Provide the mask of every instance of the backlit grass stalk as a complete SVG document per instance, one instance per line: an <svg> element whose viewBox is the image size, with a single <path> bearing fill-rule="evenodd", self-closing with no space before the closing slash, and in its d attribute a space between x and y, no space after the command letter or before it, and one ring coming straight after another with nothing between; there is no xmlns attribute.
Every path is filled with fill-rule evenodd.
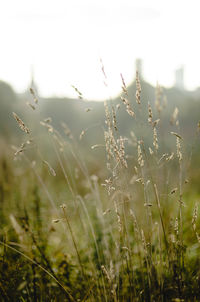
<svg viewBox="0 0 200 302"><path fill-rule="evenodd" d="M70 232L73 243L77 256L79 264L81 269L82 275L86 280L87 281L84 271L83 265L81 260L80 253L79 253L75 238L70 224L68 217L66 213L65 206L63 206L65 205L61 206L65 220L67 224L68 228Z"/></svg>

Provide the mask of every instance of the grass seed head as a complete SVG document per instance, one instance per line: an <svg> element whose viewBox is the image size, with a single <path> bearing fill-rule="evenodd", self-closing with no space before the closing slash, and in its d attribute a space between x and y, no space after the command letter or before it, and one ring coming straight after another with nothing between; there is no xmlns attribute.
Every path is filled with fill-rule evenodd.
<svg viewBox="0 0 200 302"><path fill-rule="evenodd" d="M179 160L179 162L182 161L183 157L181 149L181 140L178 136L176 139L177 154L177 156Z"/></svg>
<svg viewBox="0 0 200 302"><path fill-rule="evenodd" d="M23 131L28 134L30 134L30 132L29 128L25 126L25 124L14 111L13 114L13 115L18 124L19 128Z"/></svg>
<svg viewBox="0 0 200 302"><path fill-rule="evenodd" d="M56 172L55 171L47 161L43 160L43 162L46 166L47 165L48 168L51 175L55 177L56 176Z"/></svg>
<svg viewBox="0 0 200 302"><path fill-rule="evenodd" d="M140 82L139 75L138 71L136 71L136 102L137 104L141 104L141 86Z"/></svg>
<svg viewBox="0 0 200 302"><path fill-rule="evenodd" d="M138 163L140 167L143 167L144 166L144 162L142 154L142 152L141 147L139 142L138 144Z"/></svg>
<svg viewBox="0 0 200 302"><path fill-rule="evenodd" d="M153 129L153 144L155 148L156 152L157 151L159 147L158 142L158 140L157 131L155 127Z"/></svg>
<svg viewBox="0 0 200 302"><path fill-rule="evenodd" d="M152 123L153 114L152 109L150 103L148 103L148 121L151 125Z"/></svg>

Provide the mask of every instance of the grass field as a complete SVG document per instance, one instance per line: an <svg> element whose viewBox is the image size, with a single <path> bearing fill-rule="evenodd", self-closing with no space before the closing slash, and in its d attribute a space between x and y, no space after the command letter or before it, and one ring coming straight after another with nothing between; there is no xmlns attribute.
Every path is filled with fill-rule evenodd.
<svg viewBox="0 0 200 302"><path fill-rule="evenodd" d="M140 95L141 90L139 78L137 78L136 102L130 103L126 94L126 86L123 87L124 94L120 106L125 106L127 112L139 125L124 137L120 136L117 121L118 107L111 102L105 102L105 121L104 132L105 142L100 145L89 146L87 151L79 148L79 142L64 125L62 134L52 127L51 119L42 121L41 126L45 128L46 132L42 139L46 143L45 147L40 147L32 131L20 118L20 113L13 114L17 124L24 133L18 148L1 143L0 174L0 291L1 301L146 301L200 301L200 238L199 211L198 207L200 199L199 178L199 168L200 160L198 152L200 129L197 120L194 132L196 139L188 145L181 131L178 108L174 110L168 118L172 131L165 131L162 126L162 119L165 114L165 108L159 95L154 107L146 103L146 110L142 110ZM148 130L148 141L144 138ZM133 107L137 107L137 115Z"/></svg>

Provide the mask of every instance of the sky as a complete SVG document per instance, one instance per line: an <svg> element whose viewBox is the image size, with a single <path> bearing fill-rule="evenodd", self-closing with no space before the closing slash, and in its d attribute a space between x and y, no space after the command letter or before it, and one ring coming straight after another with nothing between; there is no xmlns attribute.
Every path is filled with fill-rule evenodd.
<svg viewBox="0 0 200 302"><path fill-rule="evenodd" d="M78 88L86 99L94 99L98 100L115 96L121 91L121 82L120 73L122 73L127 85L135 78L135 60L140 57L143 61L143 78L155 86L157 81L162 85L170 88L174 83L174 70L184 64L185 71L185 88L191 90L200 86L200 43L199 38L200 20L199 16L200 6L200 0L137 0L17 0L0 0L0 80L10 83L17 92L22 92L29 86L32 69L34 73L34 79L42 96L65 96L76 97L76 93L73 89L72 85ZM100 59L102 59L107 77L108 88L103 83L104 79L101 67Z"/></svg>

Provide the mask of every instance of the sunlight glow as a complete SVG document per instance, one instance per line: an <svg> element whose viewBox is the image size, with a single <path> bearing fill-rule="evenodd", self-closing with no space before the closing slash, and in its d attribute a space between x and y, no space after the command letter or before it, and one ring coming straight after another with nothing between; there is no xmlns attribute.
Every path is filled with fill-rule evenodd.
<svg viewBox="0 0 200 302"><path fill-rule="evenodd" d="M187 1L165 1L151 0L147 1L119 0L103 0L99 1L89 0L84 1L78 0L42 0L17 0L0 1L0 35L1 39L0 74L0 79L9 82L18 93L26 89L30 81L31 66L34 66L35 79L41 94L45 96L56 95L76 96L70 85L76 85L86 98L101 99L107 97L108 93L103 84L103 78L100 66L100 59L102 57L109 81L109 91L113 97L120 91L121 84L120 73L123 73L125 79L128 84L133 80L135 73L135 60L138 56L144 60L144 78L155 86L157 79L163 86L172 86L174 82L174 71L179 65L184 64L186 73L185 81L187 89L193 89L200 85L200 79L199 75L200 65L199 55L200 51L200 45L197 33L200 23L199 15L200 1L191 0L189 6Z"/></svg>

